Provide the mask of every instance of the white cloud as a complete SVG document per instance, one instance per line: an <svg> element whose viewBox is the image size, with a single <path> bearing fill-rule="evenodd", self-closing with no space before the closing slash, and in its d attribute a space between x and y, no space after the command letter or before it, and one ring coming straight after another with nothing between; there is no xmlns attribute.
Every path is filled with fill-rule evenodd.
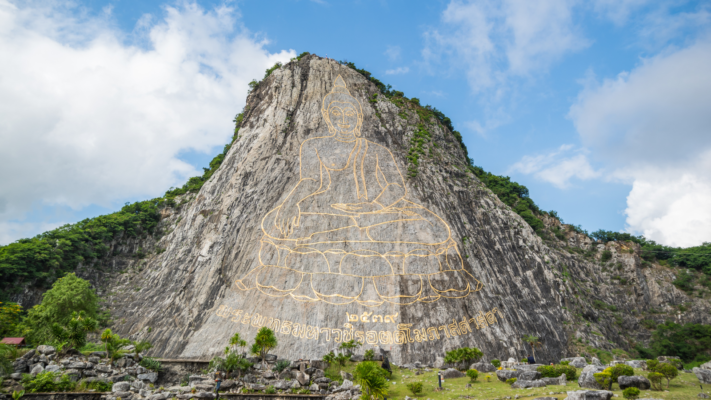
<svg viewBox="0 0 711 400"><path fill-rule="evenodd" d="M387 46L386 50L384 53L390 60L391 61L396 61L400 59L401 53L401 48L398 46Z"/></svg>
<svg viewBox="0 0 711 400"><path fill-rule="evenodd" d="M518 162L513 165L509 168L509 173L517 172L532 175L538 179L552 184L557 187L563 189L570 186L570 181L574 178L581 180L587 180L600 177L602 172L596 170L591 166L586 154L580 150L575 150L572 145L563 145L551 153L532 156L525 156Z"/></svg>
<svg viewBox="0 0 711 400"><path fill-rule="evenodd" d="M263 77L264 70L278 61L286 62L296 54L293 50L272 54L264 48L266 41L257 39L237 23L237 11L223 6L207 11L192 2L165 8L162 18L143 17L130 36L116 29L109 16L87 17L75 9L52 2L36 3L12 3L0 0L0 157L0 205L0 221L18 220L36 203L69 206L76 209L90 204L109 205L118 199L154 196L199 172L176 156L186 150L205 152L228 141L232 130L232 117L243 107L250 79ZM141 45L125 44L128 36Z"/></svg>
<svg viewBox="0 0 711 400"><path fill-rule="evenodd" d="M585 47L587 42L578 32L572 20L572 9L575 3L571 1L555 0L544 2L533 2L522 0L510 0L499 2L485 0L466 2L451 1L442 16L443 27L425 32L426 45L422 53L427 64L448 64L456 68L465 70L472 89L477 92L493 88L498 91L513 77L524 77L536 72L544 71L564 54Z"/></svg>
<svg viewBox="0 0 711 400"><path fill-rule="evenodd" d="M390 75L405 74L409 72L409 67L399 67L395 69L386 70L386 74Z"/></svg>
<svg viewBox="0 0 711 400"><path fill-rule="evenodd" d="M591 149L596 159L604 160L617 178L632 183L633 188L627 200L627 222L629 231L643 234L662 243L687 246L696 245L711 239L711 224L708 219L711 188L709 173L711 169L711 73L711 40L704 39L682 50L670 51L643 61L640 66L613 79L604 80L601 84L589 83L570 110L570 115L586 147Z"/></svg>

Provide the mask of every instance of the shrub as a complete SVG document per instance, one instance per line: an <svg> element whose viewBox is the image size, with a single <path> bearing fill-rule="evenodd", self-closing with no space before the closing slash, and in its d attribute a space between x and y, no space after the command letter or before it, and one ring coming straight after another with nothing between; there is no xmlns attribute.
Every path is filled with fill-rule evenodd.
<svg viewBox="0 0 711 400"><path fill-rule="evenodd" d="M497 359L493 359L492 361L491 359L491 364L495 366L497 368L499 368L501 365L501 361Z"/></svg>
<svg viewBox="0 0 711 400"><path fill-rule="evenodd" d="M342 353L340 353L335 357L335 361L339 363L341 366L345 366L350 357L346 354Z"/></svg>
<svg viewBox="0 0 711 400"><path fill-rule="evenodd" d="M97 392L111 392L112 390L113 383L111 382L107 382L99 380L95 381L86 383L86 388L95 390Z"/></svg>
<svg viewBox="0 0 711 400"><path fill-rule="evenodd" d="M466 374L470 379L473 383L477 379L479 374L477 370L475 369L470 369L466 371Z"/></svg>
<svg viewBox="0 0 711 400"><path fill-rule="evenodd" d="M23 387L31 393L46 392L63 392L73 390L76 385L66 374L57 379L60 374L53 372L45 371L34 377L29 374L24 374L22 380Z"/></svg>
<svg viewBox="0 0 711 400"><path fill-rule="evenodd" d="M487 375L485 376L486 382L490 382L492 377L489 375Z"/></svg>
<svg viewBox="0 0 711 400"><path fill-rule="evenodd" d="M612 382L611 375L609 372L602 372L600 373L594 373L593 375L598 384L604 389L610 390Z"/></svg>
<svg viewBox="0 0 711 400"><path fill-rule="evenodd" d="M560 375L565 374L568 381L576 380L577 375L577 371L575 367L565 364L558 364L560 365L548 366L539 366L536 371L540 372L542 377L558 378Z"/></svg>
<svg viewBox="0 0 711 400"><path fill-rule="evenodd" d="M512 385L513 384L517 381L517 378L514 377L512 378L507 379L505 383Z"/></svg>
<svg viewBox="0 0 711 400"><path fill-rule="evenodd" d="M612 252L609 250L604 250L602 253L601 257L601 261L604 262L605 262L609 261L612 257Z"/></svg>
<svg viewBox="0 0 711 400"><path fill-rule="evenodd" d="M477 348L472 348L465 347L446 352L444 362L447 363L457 363L464 362L469 363L477 361L483 357L483 353Z"/></svg>
<svg viewBox="0 0 711 400"><path fill-rule="evenodd" d="M423 391L423 384L420 382L413 382L406 385L409 391L410 390L411 391L413 395L418 395L422 393Z"/></svg>
<svg viewBox="0 0 711 400"><path fill-rule="evenodd" d="M661 374L656 372L650 372L647 377L650 381L652 390L658 391L662 391L663 390L662 383L662 379L665 377Z"/></svg>
<svg viewBox="0 0 711 400"><path fill-rule="evenodd" d="M265 393L268 394L276 394L276 390L274 386L272 384L265 389Z"/></svg>
<svg viewBox="0 0 711 400"><path fill-rule="evenodd" d="M364 398L371 398L369 397L381 398L388 395L388 383L385 377L386 371L380 367L377 363L369 361L365 361L358 364L357 365L354 372L354 379L361 385Z"/></svg>
<svg viewBox="0 0 711 400"><path fill-rule="evenodd" d="M290 366L290 362L286 360L279 360L273 369L278 373L280 373Z"/></svg>
<svg viewBox="0 0 711 400"><path fill-rule="evenodd" d="M373 349L370 349L365 351L364 358L365 361L371 361L375 358L375 354Z"/></svg>
<svg viewBox="0 0 711 400"><path fill-rule="evenodd" d="M528 361L528 359L526 358L522 358L521 361L523 363L527 363Z"/></svg>
<svg viewBox="0 0 711 400"><path fill-rule="evenodd" d="M561 365L569 365L570 361L566 360L565 361L561 361L560 364Z"/></svg>
<svg viewBox="0 0 711 400"><path fill-rule="evenodd" d="M640 391L638 388L634 387L629 387L623 390L623 397L627 399L636 399L639 397Z"/></svg>
<svg viewBox="0 0 711 400"><path fill-rule="evenodd" d="M625 364L616 364L615 366L607 368L604 372L611 374L612 383L616 383L620 376L634 376L634 371L632 367Z"/></svg>
<svg viewBox="0 0 711 400"><path fill-rule="evenodd" d="M667 388L669 388L670 381L678 376L678 369L674 366L668 363L659 363L653 371L662 375L667 381Z"/></svg>
<svg viewBox="0 0 711 400"><path fill-rule="evenodd" d="M149 357L145 357L140 361L140 365L152 371L156 372L160 372L162 368L162 367L161 363L157 360L153 358Z"/></svg>

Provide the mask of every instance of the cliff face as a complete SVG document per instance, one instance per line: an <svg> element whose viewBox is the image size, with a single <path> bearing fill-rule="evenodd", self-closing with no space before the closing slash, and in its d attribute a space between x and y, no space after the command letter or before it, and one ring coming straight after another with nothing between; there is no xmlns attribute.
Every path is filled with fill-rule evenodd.
<svg viewBox="0 0 711 400"><path fill-rule="evenodd" d="M165 236L139 244L147 250L161 249L146 259L126 262L105 272L84 272L106 295L118 333L154 342L153 354L173 358L208 358L221 351L235 331L250 341L262 325L277 330L279 356L290 358L318 358L350 338L390 351L394 362L438 362L447 350L465 346L480 348L488 358L520 358L531 350L520 339L525 334L540 336L543 346L536 349L537 358L550 363L590 345L601 349L626 348L649 337L639 320L673 316L679 321L711 323L709 302L690 298L670 284L673 272L660 266L645 269L635 251L616 244L600 245L570 231L563 241L555 238L544 241L517 215L466 169L466 156L453 135L420 107L379 95L376 86L355 71L332 60L309 56L276 70L249 95L239 135L219 169L197 195L187 195L181 208L166 210L160 227ZM601 264L602 250L610 250L613 258ZM686 303L689 310L682 312L675 306ZM549 227L560 223L552 219L544 221Z"/></svg>

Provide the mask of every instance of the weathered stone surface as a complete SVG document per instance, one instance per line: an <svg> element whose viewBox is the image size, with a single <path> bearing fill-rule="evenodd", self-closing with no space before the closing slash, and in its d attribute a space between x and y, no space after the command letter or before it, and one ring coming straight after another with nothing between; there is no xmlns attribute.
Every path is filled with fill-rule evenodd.
<svg viewBox="0 0 711 400"><path fill-rule="evenodd" d="M595 389L603 389L594 378L594 373L602 372L604 369L604 367L598 367L590 365L584 368L580 375L578 379L578 383L580 387L584 388Z"/></svg>
<svg viewBox="0 0 711 400"><path fill-rule="evenodd" d="M595 357L592 357L591 361L591 365L600 367L603 366L603 365L599 359Z"/></svg>
<svg viewBox="0 0 711 400"><path fill-rule="evenodd" d="M523 380L527 380L531 381L538 380L541 378L541 373L537 371L522 371L518 378L518 379Z"/></svg>
<svg viewBox="0 0 711 400"><path fill-rule="evenodd" d="M651 384L649 380L642 376L621 376L617 378L620 389L625 389L629 387L635 387L641 390L648 390L651 388Z"/></svg>
<svg viewBox="0 0 711 400"><path fill-rule="evenodd" d="M69 376L72 381L76 381L80 379L82 375L81 371L80 370L72 369L68 369L64 371L65 376L66 375Z"/></svg>
<svg viewBox="0 0 711 400"><path fill-rule="evenodd" d="M711 361L709 361L699 366L699 368L709 370L711 370Z"/></svg>
<svg viewBox="0 0 711 400"><path fill-rule="evenodd" d="M571 391L567 392L567 396L565 400L609 400L613 397L613 392L604 390L580 390L578 391Z"/></svg>
<svg viewBox="0 0 711 400"><path fill-rule="evenodd" d="M295 379L295 373L293 373L291 369L285 369L285 370L281 372L278 376L279 379Z"/></svg>
<svg viewBox="0 0 711 400"><path fill-rule="evenodd" d="M711 384L711 370L704 369L696 367L692 369L692 371L696 376L701 383L710 384Z"/></svg>
<svg viewBox="0 0 711 400"><path fill-rule="evenodd" d="M89 355L94 356L101 358L105 358L107 357L107 353L104 351L100 351L96 352L93 352Z"/></svg>
<svg viewBox="0 0 711 400"><path fill-rule="evenodd" d="M350 373L344 371L340 371L340 373L341 377L345 380L349 380L352 381L353 379L353 375Z"/></svg>
<svg viewBox="0 0 711 400"><path fill-rule="evenodd" d="M513 383L511 387L514 388L534 388L545 387L546 385L545 381L541 380L527 380L519 379L514 383Z"/></svg>
<svg viewBox="0 0 711 400"><path fill-rule="evenodd" d="M518 378L522 372L523 371L513 370L497 370L496 373L497 378L502 382L506 382L506 380L507 380L514 377L518 379Z"/></svg>
<svg viewBox="0 0 711 400"><path fill-rule="evenodd" d="M309 361L310 366L317 369L324 370L328 367L328 363L327 363L322 360L315 359Z"/></svg>
<svg viewBox="0 0 711 400"><path fill-rule="evenodd" d="M479 291L455 298L424 301L454 294L445 290L449 284L475 281L450 278L440 280L440 291L426 283L421 300L409 305L385 300L367 321L352 322L356 328L390 335L390 359L398 364L420 361L428 365L442 366L443 331L435 341L409 341L402 345L392 345L397 324L412 325L409 332L400 332L407 338L417 329L447 325L493 311L491 324L507 324L494 335L489 327L446 338L447 346L454 348L477 343L485 354L500 355L526 350L519 337L534 330L547 341L536 355L540 360L556 360L564 355L572 333L560 323L571 318L562 306L575 293L595 292L596 298L631 310L652 304L660 309L688 298L654 269L643 269L638 254L613 251L614 261L625 268L619 273L639 288L635 296L626 296L621 285L612 283L597 264L563 250L569 246L588 251L600 246L614 251L617 244L596 245L592 240L564 229L565 241L540 239L518 214L505 205L468 170L463 150L450 130L432 120L422 121L417 109L405 100L399 106L378 93L374 84L352 69L317 56L308 56L277 69L250 93L237 140L230 147L221 166L198 193L188 193L179 200L186 202L180 207L165 207L156 236L123 240L115 245L117 249L167 249L142 260L110 256L99 263L136 270L131 280L152 282L136 293L126 278L112 269L92 271L92 284L112 294L111 314L124 322L114 329L123 336L133 335L132 327L153 327L141 337L155 344L151 352L161 358L208 358L220 352L214 343L226 343L237 326L246 328L244 333L251 341L258 327L233 321L237 314L290 322L286 329L305 329L303 334L279 334L281 356L317 358L334 349L335 328L342 334L349 317L376 310L365 306L382 301L376 285L403 292L414 290L406 276L394 275L391 282L373 282L346 304L331 304L297 291L271 298L270 289L242 288L236 284L261 265L258 257L266 236L261 223L267 215L282 205L301 177L300 146L308 140L329 135L329 127L321 112L324 97L329 94L340 74L352 96L359 101L361 138L388 150L403 177L404 199L429 211L447 225L458 254L468 254L457 266L485 285ZM683 321L711 323L709 306L700 300L691 299L694 311L682 314ZM407 160L420 123L429 134L417 167ZM630 328L637 318L622 312L623 325L605 324L613 339ZM321 264L305 256L297 264L297 273L317 274ZM343 296L353 292L355 285L342 279L324 287ZM339 191L332 205L351 201L345 191ZM259 275L291 286L293 278L265 275ZM325 328L316 341L310 337L309 326ZM421 232L435 238L438 232L412 229L404 225L401 232ZM389 323L373 320L373 316L398 315ZM542 214L545 225L558 227L559 223ZM291 295L313 300L311 305L294 299ZM571 275L567 280L560 277L562 267ZM368 193L366 203L371 204L377 193ZM272 288L282 294L293 288Z"/></svg>
<svg viewBox="0 0 711 400"><path fill-rule="evenodd" d="M629 360L631 361L626 361L625 364L634 368L646 369L647 367L646 361L642 360Z"/></svg>
<svg viewBox="0 0 711 400"><path fill-rule="evenodd" d="M341 385L334 389L334 392L340 392L348 390L352 390L354 387L353 382L347 379L344 379L343 383Z"/></svg>
<svg viewBox="0 0 711 400"><path fill-rule="evenodd" d="M112 371L110 366L102 364L99 364L94 367L95 370L102 373L109 373Z"/></svg>
<svg viewBox="0 0 711 400"><path fill-rule="evenodd" d="M291 383L284 380L278 380L274 385L274 387L278 390L286 390L290 388L291 387Z"/></svg>
<svg viewBox="0 0 711 400"><path fill-rule="evenodd" d="M572 358L565 358L560 361L570 361L569 365L571 365L577 368L583 368L588 365L584 357L574 357Z"/></svg>
<svg viewBox="0 0 711 400"><path fill-rule="evenodd" d="M20 373L13 373L10 375L11 379L17 380L21 380L22 378L22 374Z"/></svg>
<svg viewBox="0 0 711 400"><path fill-rule="evenodd" d="M30 372L32 375L36 375L44 371L44 367L43 363L38 363L30 367L32 368L31 369Z"/></svg>
<svg viewBox="0 0 711 400"><path fill-rule="evenodd" d="M67 364L67 368L76 369L83 369L87 368L87 364L83 362L73 362L68 365Z"/></svg>
<svg viewBox="0 0 711 400"><path fill-rule="evenodd" d="M37 352L38 352L44 355L47 355L56 353L56 351L55 347L48 345L40 345L36 347Z"/></svg>
<svg viewBox="0 0 711 400"><path fill-rule="evenodd" d="M445 370L441 373L443 378L447 379L458 378L466 376L465 374L455 369L451 368Z"/></svg>
<svg viewBox="0 0 711 400"><path fill-rule="evenodd" d="M296 380L303 386L308 386L308 385L310 381L310 376L307 374L300 371L298 371L296 375Z"/></svg>
<svg viewBox="0 0 711 400"><path fill-rule="evenodd" d="M566 386L567 384L567 378L565 374L562 374L560 377L556 378L542 378L540 379L546 383L546 385L555 385Z"/></svg>
<svg viewBox="0 0 711 400"><path fill-rule="evenodd" d="M158 377L158 373L153 372L150 372L146 373L137 375L137 379L147 381L145 380L152 382L150 383L154 383L157 381Z"/></svg>
<svg viewBox="0 0 711 400"><path fill-rule="evenodd" d="M113 384L112 389L113 392L125 392L129 391L131 386L129 382L117 382Z"/></svg>

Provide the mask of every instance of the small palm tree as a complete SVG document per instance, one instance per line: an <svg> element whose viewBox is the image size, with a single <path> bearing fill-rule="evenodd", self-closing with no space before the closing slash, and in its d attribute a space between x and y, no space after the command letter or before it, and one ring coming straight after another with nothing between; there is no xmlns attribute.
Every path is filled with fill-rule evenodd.
<svg viewBox="0 0 711 400"><path fill-rule="evenodd" d="M531 335L525 335L522 337L522 341L530 345L532 350L532 354L535 360L535 349L536 347L540 347L542 344L539 337Z"/></svg>
<svg viewBox="0 0 711 400"><path fill-rule="evenodd" d="M363 398L374 399L384 399L388 392L387 388L388 386L385 376L385 371L373 361L366 361L358 364L356 367L354 375L356 381L360 384L363 389Z"/></svg>

